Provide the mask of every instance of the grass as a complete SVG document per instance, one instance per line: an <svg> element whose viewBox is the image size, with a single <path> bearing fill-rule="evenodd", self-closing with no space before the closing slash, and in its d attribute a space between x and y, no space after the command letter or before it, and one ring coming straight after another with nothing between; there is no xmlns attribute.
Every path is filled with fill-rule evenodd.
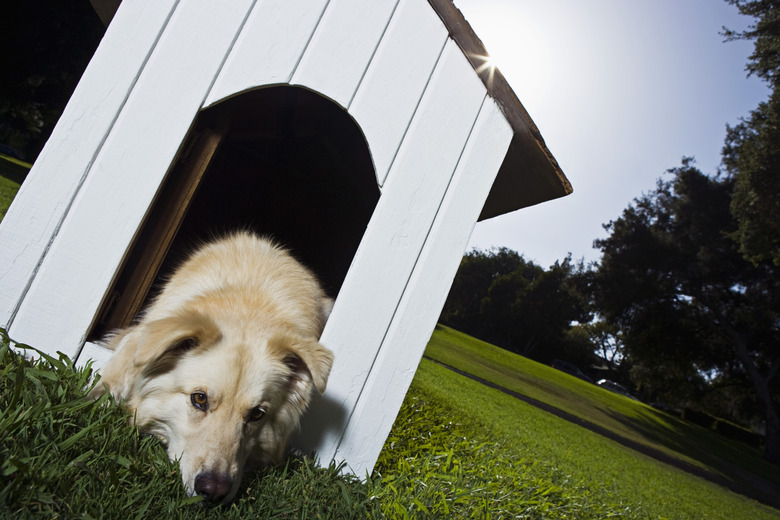
<svg viewBox="0 0 780 520"><path fill-rule="evenodd" d="M0 221L3 218L7 210L20 187L18 183L5 177L0 175Z"/></svg>
<svg viewBox="0 0 780 520"><path fill-rule="evenodd" d="M268 468L248 476L236 502L229 507L217 508L200 507L200 497L186 498L176 465L169 462L164 450L154 438L139 435L120 408L107 405L108 396L92 403L83 398L85 388L90 388L90 369L74 370L68 359L46 356L32 363L11 351L5 335L0 350L0 508L0 518L99 518L103 519L154 518L223 519L256 517L269 518L362 518L380 516L378 503L369 496L370 486L340 475L337 467L317 468L309 458L289 458L283 466Z"/></svg>
<svg viewBox="0 0 780 520"><path fill-rule="evenodd" d="M416 374L415 385L422 388L432 402L446 402L452 417L457 417L473 435L485 435L488 431L491 438L500 440L503 450L529 466L529 472L522 479L535 478L558 485L563 491L561 495L550 500L544 507L566 510L560 518L663 518L686 519L702 518L732 520L737 519L780 518L778 511L630 450L496 390L489 389L430 362L424 362ZM548 511L543 511L539 518L556 518Z"/></svg>
<svg viewBox="0 0 780 520"><path fill-rule="evenodd" d="M289 458L284 465L248 474L236 501L228 507L206 508L184 495L177 469L154 439L139 435L120 408L108 405L107 397L95 403L83 400L84 391L92 384L89 368L75 370L67 358L44 356L32 362L12 352L5 332L0 334L0 517L27 518L312 518L632 518L778 519L779 512L629 450L593 433L424 359L372 475L362 481L340 474L338 467L318 468L310 458ZM469 342L455 332L440 330L430 345L446 336Z"/></svg>
<svg viewBox="0 0 780 520"><path fill-rule="evenodd" d="M427 356L552 406L604 428L620 436L727 480L735 488L771 499L780 496L780 469L765 461L759 451L744 444L727 439L711 431L687 422L639 402L611 392L554 369L519 356L446 327L438 326L426 350Z"/></svg>

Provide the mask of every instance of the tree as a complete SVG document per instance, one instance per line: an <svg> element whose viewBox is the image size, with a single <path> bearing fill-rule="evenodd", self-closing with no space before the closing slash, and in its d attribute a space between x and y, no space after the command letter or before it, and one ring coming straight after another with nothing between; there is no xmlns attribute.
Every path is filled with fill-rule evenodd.
<svg viewBox="0 0 780 520"><path fill-rule="evenodd" d="M743 39L756 42L746 70L767 82L772 91L770 98L734 127L728 127L726 141L723 151L723 162L727 172L735 181L734 197L731 202L731 210L737 222L737 228L732 235L740 245L740 252L750 261L755 264L765 261L773 262L775 266L780 266L780 0L759 0L746 2L738 0L728 0L731 4L736 5L742 14L753 16L757 22L746 31L738 32L726 30L724 34L730 40Z"/></svg>
<svg viewBox="0 0 780 520"><path fill-rule="evenodd" d="M26 0L7 3L0 18L0 48L4 49L4 72L0 87L0 142L20 150L28 161L33 161L45 143L96 48L105 30L89 1L63 2L52 0Z"/></svg>
<svg viewBox="0 0 780 520"><path fill-rule="evenodd" d="M590 343L594 348L597 355L606 362L609 372L617 372L619 366L623 365L625 358L625 354L623 346L623 340L621 331L612 323L599 319L582 325L581 328L588 338Z"/></svg>
<svg viewBox="0 0 780 520"><path fill-rule="evenodd" d="M488 331L483 321L482 312L482 300L486 297L488 289L496 278L506 275L525 265L525 261L518 253L505 248L501 248L485 252L475 250L464 255L441 314L440 320L444 323L464 332L484 339Z"/></svg>
<svg viewBox="0 0 780 520"><path fill-rule="evenodd" d="M624 348L634 365L632 377L643 390L667 395L671 393L701 402L702 394L716 379L727 379L751 391L760 405L766 425L766 459L780 464L780 386L777 375L780 368L780 272L770 263L755 264L745 261L732 237L738 225L729 209L735 187L733 177L711 178L701 173L689 158L680 167L669 171L673 177L670 181L659 180L656 190L637 199L619 217L605 226L610 236L595 243L604 255L594 283L598 313L623 332Z"/></svg>
<svg viewBox="0 0 780 520"><path fill-rule="evenodd" d="M544 362L550 362L556 357L565 357L573 363L588 359L592 349L583 345L579 338L568 334L573 321L589 321L586 303L578 285L578 276L584 269L582 265L574 265L570 257L546 270L514 252L504 248L487 252L473 251L464 257L441 315L441 321L460 330L522 355Z"/></svg>

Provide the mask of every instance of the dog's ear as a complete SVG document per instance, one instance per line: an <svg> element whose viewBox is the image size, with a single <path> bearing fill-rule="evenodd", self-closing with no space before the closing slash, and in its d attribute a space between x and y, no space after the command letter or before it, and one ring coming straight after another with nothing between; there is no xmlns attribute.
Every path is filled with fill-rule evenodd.
<svg viewBox="0 0 780 520"><path fill-rule="evenodd" d="M140 370L141 375L148 378L166 373L174 368L182 354L199 346L210 345L219 340L221 334L219 329L209 317L196 312L191 312L157 320L148 323L143 326L134 362L135 367Z"/></svg>
<svg viewBox="0 0 780 520"><path fill-rule="evenodd" d="M210 344L219 339L220 331L211 319L198 313L192 312L136 325L110 336L105 342L106 346L115 351L101 371L101 379L97 386L90 392L89 397L98 398L107 388L117 401L127 401L131 399L136 381L141 377L151 377L170 371L175 365L182 353L199 345Z"/></svg>
<svg viewBox="0 0 780 520"><path fill-rule="evenodd" d="M316 341L298 338L280 337L273 342L283 356L283 361L291 371L290 383L295 388L305 397L308 396L311 383L321 394L325 390L334 357L332 352Z"/></svg>

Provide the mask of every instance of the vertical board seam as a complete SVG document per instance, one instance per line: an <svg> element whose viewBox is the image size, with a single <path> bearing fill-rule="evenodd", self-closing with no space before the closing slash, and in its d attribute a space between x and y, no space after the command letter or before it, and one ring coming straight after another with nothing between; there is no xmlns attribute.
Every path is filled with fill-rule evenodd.
<svg viewBox="0 0 780 520"><path fill-rule="evenodd" d="M258 0L252 0L241 23L225 53L206 91L205 95L199 105L198 112L201 110L219 76L219 75L244 27ZM74 356L74 361L78 360L84 348L87 337L86 332L79 340L76 354ZM164 176L159 185L156 193L152 200L155 200L165 180ZM132 244L140 230L140 226L134 234L128 246ZM147 215L151 208L151 204L147 209ZM142 225L146 217L141 220ZM186 142L186 136L182 143ZM175 157L171 163L172 165L175 160ZM155 48L157 42L155 40Z"/></svg>
<svg viewBox="0 0 780 520"><path fill-rule="evenodd" d="M346 432L350 427L355 411L358 406L365 391L367 383L373 371L377 360L384 349L387 336L394 323L400 305L408 291L409 284L416 270L423 252L428 244L431 233L435 226L440 212L462 160L466 149L471 139L477 123L484 108L488 95L486 91L481 102L458 157L428 229L405 283L380 342L367 373L366 378L355 400L355 404L346 420L346 425L341 434L333 452L335 460L340 450Z"/></svg>
<svg viewBox="0 0 780 520"><path fill-rule="evenodd" d="M180 0L175 1L153 43L142 62L141 66L132 81L119 107L77 183L72 196L68 202L39 258L12 311L6 326L9 332L22 305L25 300L36 277L48 253L81 190L108 138L112 133L118 119L122 113L130 96L133 91L149 60L154 53L161 38L165 32L173 15L178 7Z"/></svg>
<svg viewBox="0 0 780 520"><path fill-rule="evenodd" d="M327 1L321 12L315 25L309 36L305 45L290 73L287 79L287 84L290 84L303 58L306 54L315 35L330 5L331 0L327 0Z"/></svg>
<svg viewBox="0 0 780 520"><path fill-rule="evenodd" d="M225 65L235 47L237 41L242 33L247 22L258 2L258 0L253 0L246 13L222 59L212 79L200 104L198 111L202 110L205 103L209 98L214 86L218 80ZM184 141L186 141L186 136Z"/></svg>
<svg viewBox="0 0 780 520"><path fill-rule="evenodd" d="M356 95L359 90L378 51L384 39L388 29L394 18L401 0L396 0L396 2L380 37L377 42L356 86L351 95L349 100L344 108L349 111Z"/></svg>
<svg viewBox="0 0 780 520"><path fill-rule="evenodd" d="M417 101L411 116L403 132L392 158L389 163L383 178L379 184L380 187L384 187L390 172L391 171L403 144L416 116L422 101L438 66L449 40L449 36L445 37L445 38L435 62L423 88L422 93Z"/></svg>

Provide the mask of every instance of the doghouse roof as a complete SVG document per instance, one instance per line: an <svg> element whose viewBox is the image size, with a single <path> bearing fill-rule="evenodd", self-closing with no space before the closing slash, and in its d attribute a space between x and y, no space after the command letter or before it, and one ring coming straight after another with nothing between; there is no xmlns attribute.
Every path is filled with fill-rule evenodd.
<svg viewBox="0 0 780 520"><path fill-rule="evenodd" d="M451 37L461 49L481 79L491 97L497 102L515 133L479 218L483 220L573 193L571 185L545 143L537 127L499 70L486 70L484 63L487 52L483 44L452 0L427 0L445 25ZM91 0L93 6L103 22L108 24L122 0Z"/></svg>

